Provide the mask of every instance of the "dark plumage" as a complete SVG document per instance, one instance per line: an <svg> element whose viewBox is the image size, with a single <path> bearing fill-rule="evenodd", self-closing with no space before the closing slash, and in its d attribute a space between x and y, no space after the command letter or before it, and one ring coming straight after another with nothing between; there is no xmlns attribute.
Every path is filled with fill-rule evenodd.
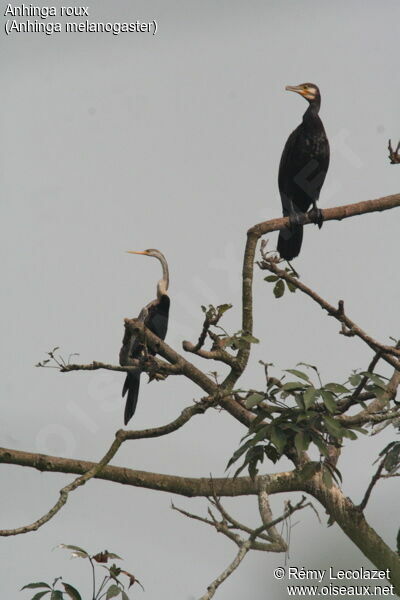
<svg viewBox="0 0 400 600"><path fill-rule="evenodd" d="M143 252L130 252L135 254L139 254L156 257L161 263L163 271L163 278L158 282L157 289L157 298L145 306L141 311L138 318L156 335L161 339L164 340L166 336L168 325L170 303L170 299L167 293L169 282L169 277L167 261L163 255L159 250L150 249ZM123 397L127 392L127 397L124 416L124 423L127 424L135 412L137 404L140 382L141 369L139 369L127 373L122 392ZM145 349L144 343L139 340L137 336L130 336L128 353L125 345L126 337L124 340L120 355L120 364L126 366L129 362L129 358L132 359L140 358L143 354ZM148 347L148 353L154 356L156 352Z"/></svg>
<svg viewBox="0 0 400 600"><path fill-rule="evenodd" d="M298 216L308 211L312 205L313 219L321 228L322 224L322 216L316 205L328 169L330 153L328 140L321 120L318 114L320 107L320 93L318 87L311 83L305 83L298 86L287 86L285 90L298 92L310 103L303 116L302 122L290 135L285 145L280 162L278 182L284 216L290 216L292 226L281 231L279 235L277 248L281 257L287 260L291 260L300 254L303 235L303 226L298 223Z"/></svg>

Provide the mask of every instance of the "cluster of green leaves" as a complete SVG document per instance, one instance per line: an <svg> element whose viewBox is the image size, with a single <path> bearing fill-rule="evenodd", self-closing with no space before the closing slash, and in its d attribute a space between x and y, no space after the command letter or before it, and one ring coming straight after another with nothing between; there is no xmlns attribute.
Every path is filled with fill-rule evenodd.
<svg viewBox="0 0 400 600"><path fill-rule="evenodd" d="M381 452L378 456L384 459L384 468L388 473L390 475L394 475L400 468L400 442L396 441L388 444Z"/></svg>
<svg viewBox="0 0 400 600"><path fill-rule="evenodd" d="M248 333L240 330L229 337L224 337L224 346L232 348L233 350L237 350L245 347L249 344L259 343L259 339Z"/></svg>
<svg viewBox="0 0 400 600"><path fill-rule="evenodd" d="M106 550L91 556L87 551L78 546L61 544L59 548L67 549L72 551L71 558L79 558L88 559L91 565L92 579L93 587L92 600L99 600L103 599L108 600L120 596L122 600L130 600L125 590L125 587L119 578L121 574L125 575L129 580L128 590L136 582L143 588L140 582L130 573L117 567L114 562L111 566L101 565L107 572L96 590L96 578L95 563L106 563L111 559L122 559L116 554ZM70 584L62 581L62 577L57 577L51 585L45 582L36 582L25 585L21 590L30 589L41 590L34 595L30 600L39 600L49 594L48 600L82 600L82 596L78 590Z"/></svg>
<svg viewBox="0 0 400 600"><path fill-rule="evenodd" d="M386 386L383 377L369 372L353 373L345 384L333 383L322 384L318 370L312 365L300 363L316 372L319 385L315 385L308 374L297 369L289 369L285 371L297 379L285 383L275 378L269 378L266 392L252 392L245 400L246 408L255 410L257 414L241 444L229 461L227 468L233 465L239 458L244 457L242 463L236 471L235 477L247 466L252 479L258 472L258 465L263 462L265 456L275 464L281 456L295 452L300 456L302 452L307 451L311 444L315 445L322 457L326 458L329 454L329 445L340 447L344 437L353 440L357 439L357 433L368 433L358 426L344 427L335 416L340 413L340 405L352 397L365 376L366 382L363 389L373 392L378 396L384 392ZM310 462L305 467L305 476L310 479L321 467L326 485L332 485L332 480L340 480L340 474L335 467L325 462L323 467L320 462Z"/></svg>
<svg viewBox="0 0 400 600"><path fill-rule="evenodd" d="M50 600L62 600L65 598L69 598L73 600L81 600L81 594L70 584L62 582L62 578L58 576L51 585L45 582L36 582L25 585L21 590L28 589L41 589L42 591L35 593L31 600L39 600L48 594L50 594ZM61 585L64 587L64 591L56 588Z"/></svg>
<svg viewBox="0 0 400 600"><path fill-rule="evenodd" d="M224 313L231 308L232 308L232 304L225 303L216 307L210 304L207 307L203 305L201 307L207 321L212 324L217 323Z"/></svg>
<svg viewBox="0 0 400 600"><path fill-rule="evenodd" d="M218 323L223 314L233 306L230 304L222 304L215 307L211 304L207 307L202 304L201 308L205 315L206 324L214 326L222 332L217 334L217 336L221 341L222 345L226 348L231 347L234 351L245 347L250 343L259 343L259 340L255 337L247 332L241 330L231 335L222 327Z"/></svg>
<svg viewBox="0 0 400 600"><path fill-rule="evenodd" d="M276 275L271 275L264 278L266 282L275 283L273 290L274 295L277 299L283 296L286 288L292 293L296 293L297 287L292 282L282 278ZM298 278L298 274L291 269L286 267L285 270L289 275L295 278Z"/></svg>

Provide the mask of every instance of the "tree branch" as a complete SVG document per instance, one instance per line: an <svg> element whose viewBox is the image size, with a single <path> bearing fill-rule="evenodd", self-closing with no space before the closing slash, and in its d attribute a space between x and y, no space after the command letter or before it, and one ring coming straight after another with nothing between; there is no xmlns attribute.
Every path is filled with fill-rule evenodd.
<svg viewBox="0 0 400 600"><path fill-rule="evenodd" d="M159 437L171 433L184 425L190 418L196 414L203 413L215 402L212 398L206 398L201 402L184 409L179 417L170 423L164 426L156 428L137 431L130 431L120 430L116 433L115 438L110 448L102 459L97 463L91 463L91 466L82 475L60 490L60 495L59 499L51 509L44 515L30 525L8 530L0 530L0 536L8 536L21 534L36 530L49 521L66 503L70 492L85 484L91 478L99 476L103 469L115 455L123 442L127 440ZM36 464L31 464L40 470L43 470L43 459L50 458L43 455L30 455L33 460L37 460ZM28 453L21 453L13 451L20 455L24 455L25 460L29 457ZM9 462L6 460L2 461L0 457L0 462ZM10 451L6 451L9 455Z"/></svg>
<svg viewBox="0 0 400 600"><path fill-rule="evenodd" d="M249 550L254 548L256 538L266 529L272 528L277 524L288 518L291 514L308 506L310 503L305 504L306 499L303 495L303 499L294 506L287 502L285 511L280 517L272 521L264 523L256 529L253 529L247 541L237 536L235 537L239 538L234 540L239 547L239 551L234 559L222 573L208 586L207 591L199 600L209 600L214 596L217 589L233 572L239 565ZM266 546L274 547L279 545L279 551L286 551L287 547L285 543L282 545L276 544L262 544ZM223 527L220 531L232 539L229 530L225 531ZM186 514L190 517L198 518L194 515ZM209 524L214 525L214 523L206 521ZM266 547L264 551L269 551Z"/></svg>
<svg viewBox="0 0 400 600"><path fill-rule="evenodd" d="M10 536L22 534L36 530L49 521L66 503L70 492L85 484L90 479L96 476L102 469L114 456L122 443L117 434L116 438L107 452L101 460L93 465L88 471L61 489L59 493L60 495L59 499L50 510L36 521L28 525L13 529L7 530L0 530L0 536Z"/></svg>
<svg viewBox="0 0 400 600"><path fill-rule="evenodd" d="M264 234L283 229L291 224L288 216L263 222L253 226L248 230L242 272L242 331L253 334L253 305L252 288L254 273L254 262L257 243L260 237ZM373 212L378 212L391 209L400 206L400 193L376 199L322 210L324 221L339 220ZM247 365L251 349L251 343L246 343L239 351L237 358L240 367L235 370L233 368L222 384L231 390ZM313 223L307 215L299 215L299 222L307 225Z"/></svg>
<svg viewBox="0 0 400 600"><path fill-rule="evenodd" d="M380 463L377 469L377 470L372 478L370 483L366 491L363 499L358 508L360 511L364 511L370 497L373 488L380 478L383 469L385 464L386 457L384 457Z"/></svg>
<svg viewBox="0 0 400 600"><path fill-rule="evenodd" d="M388 346L382 344L370 336L345 314L344 309L344 302L340 300L337 308L330 304L313 290L298 279L278 267L275 260L269 258L263 253L263 261L259 263L260 268L271 272L284 280L289 282L298 289L311 298L325 310L327 311L329 316L332 316L345 326L351 334L360 338L376 352L380 352L383 359L400 371L400 349L394 346ZM342 329L341 333L347 333Z"/></svg>

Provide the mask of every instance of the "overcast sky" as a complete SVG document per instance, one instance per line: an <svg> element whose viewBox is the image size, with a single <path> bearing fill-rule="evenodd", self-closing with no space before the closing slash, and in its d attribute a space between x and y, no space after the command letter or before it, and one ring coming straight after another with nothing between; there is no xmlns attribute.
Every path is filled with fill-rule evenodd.
<svg viewBox="0 0 400 600"><path fill-rule="evenodd" d="M6 37L2 15L0 40L2 93L0 162L2 186L0 247L2 257L1 446L91 460L100 459L123 421L122 374L108 372L63 374L33 367L52 348L59 345L64 356L77 352L82 363L99 360L117 363L124 317L136 316L143 305L153 298L161 270L155 260L123 253L128 249L160 248L169 260L172 298L168 343L179 350L183 339L196 340L202 326L201 304L233 302L224 324L232 331L240 329L240 275L247 227L281 214L277 182L278 163L286 138L300 121L306 105L302 97L284 92L284 85L312 81L319 85L322 97L321 115L331 144L331 166L319 201L322 208L399 193L400 168L387 160L387 140L400 138L398 56L400 8L397 0L376 1L160 0L91 0L88 19L92 22L158 22L157 34L147 33L11 33ZM124 566L144 583L147 598L197 599L237 552L233 544L215 532L170 510L171 495L92 481L74 493L61 513L37 532L1 540L2 598L23 598L16 590L31 580L50 580L60 574L83 591L89 577L84 565L51 548L60 543L78 544L93 552L108 548L125 558ZM390 335L399 337L398 231L399 210L306 228L302 255L294 262L304 281L333 303L342 297L349 315L370 333L387 344ZM338 335L338 325L299 293L276 301L263 273L255 271L255 334L262 342L254 348L250 365L239 385L262 389L264 382L258 359L275 363L275 375L301 361L318 364L325 381L345 381L352 369L366 368L372 354L360 341ZM171 436L155 440L126 443L112 463L138 469L190 476L221 475L244 430L226 414L211 410ZM47 511L71 477L3 465L1 469L0 528L11 528L30 523ZM319 507L322 525L311 512L298 515L292 535L289 564L309 568L370 566L337 526L327 529L325 512ZM144 375L137 412L130 425L138 429L167 423L202 393L196 386L177 378L147 386ZM218 593L219 600L248 597L252 600L287 599L285 585L272 579L273 568L284 564L284 556L252 553ZM385 436L354 442L341 465L345 494L360 502L379 450L395 436L390 430ZM375 491L366 515L385 540L394 547L396 530L391 517L399 502L398 485L385 480ZM226 502L233 513L250 524L258 524L255 498ZM194 512L206 512L206 502L172 498L176 504ZM273 498L276 515L289 495ZM264 468L272 472L286 468L284 461ZM208 372L216 367L193 359ZM52 17L46 20L67 23L66 17Z"/></svg>

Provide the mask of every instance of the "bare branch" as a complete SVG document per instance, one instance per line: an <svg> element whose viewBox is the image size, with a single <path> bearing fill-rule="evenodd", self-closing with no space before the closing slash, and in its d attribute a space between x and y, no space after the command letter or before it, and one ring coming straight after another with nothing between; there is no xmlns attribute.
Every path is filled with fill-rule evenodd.
<svg viewBox="0 0 400 600"><path fill-rule="evenodd" d="M90 479L96 476L102 469L111 460L118 450L122 442L117 433L116 438L107 452L101 460L92 466L92 468L69 484L61 489L59 493L60 495L59 499L50 510L36 521L28 525L9 530L0 530L0 536L10 536L22 534L36 530L49 521L66 503L70 492L85 484Z"/></svg>
<svg viewBox="0 0 400 600"><path fill-rule="evenodd" d="M265 529L271 529L278 523L286 519L293 513L310 505L312 503L305 503L306 498L303 496L300 502L293 506L287 501L285 510L281 517L277 519L263 523L259 528L253 529L247 541L239 538L240 542L236 539L234 540L239 546L239 550L234 559L222 573L208 586L207 591L199 600L210 600L214 595L219 586L229 577L242 561L250 549L256 549L255 545L255 541ZM263 544L263 546L270 546L269 551L272 548L279 547L279 551L286 551L287 547L283 541L283 544L278 543L274 544ZM230 537L232 532L226 532L222 526L221 532ZM263 512L265 517L265 496L261 503L263 506ZM193 515L187 515L193 518L199 518ZM267 513L271 512L267 508ZM259 492L262 494L265 492ZM223 523L219 525L223 526ZM234 536L237 538L240 536ZM223 511L227 514L225 510Z"/></svg>
<svg viewBox="0 0 400 600"><path fill-rule="evenodd" d="M364 511L370 497L372 491L375 485L381 477L382 470L383 470L386 458L385 456L380 463L377 469L377 470L372 478L370 483L366 491L363 499L358 508L360 511Z"/></svg>
<svg viewBox="0 0 400 600"><path fill-rule="evenodd" d="M388 196L332 208L327 208L322 210L324 221L336 220L340 220L373 212L380 212L400 206L400 193ZM274 231L281 230L290 225L290 221L288 217L284 217L263 222L256 225L251 228L247 233L256 235L258 238L267 233ZM310 218L308 213L304 215L299 215L299 223L306 225L314 223Z"/></svg>
<svg viewBox="0 0 400 600"><path fill-rule="evenodd" d="M359 337L361 339L376 352L380 352L383 359L400 371L400 349L394 346L388 346L382 344L370 336L345 314L343 300L339 301L339 307L337 308L330 304L313 290L298 279L278 267L275 261L268 258L267 255L263 254L263 260L259 265L261 269L265 269L273 273L284 280L289 282L298 289L311 298L325 310L327 311L329 316L333 316L335 318L347 328L346 331L350 331L352 335Z"/></svg>
<svg viewBox="0 0 400 600"><path fill-rule="evenodd" d="M123 366L110 364L97 361L87 364L65 364L60 367L60 372L66 373L74 371L92 371L101 369L122 372L126 372L137 371L138 367L145 372L150 372L156 370L159 374L172 375L182 374L178 365L174 365L158 359L154 357L150 356L145 359L130 359L129 365Z"/></svg>
<svg viewBox="0 0 400 600"><path fill-rule="evenodd" d="M188 352L196 354L196 355L208 360L213 360L225 363L233 368L236 368L237 364L236 358L230 354L224 349L220 347L211 350L197 349L192 343L188 341L184 341L182 344L183 349Z"/></svg>
<svg viewBox="0 0 400 600"><path fill-rule="evenodd" d="M214 596L216 591L221 584L227 579L240 564L246 555L250 548L251 544L250 540L246 540L240 545L239 550L237 554L234 559L222 573L208 586L207 591L199 600L210 600Z"/></svg>
<svg viewBox="0 0 400 600"><path fill-rule="evenodd" d="M21 534L36 530L47 522L66 504L69 493L83 485L92 478L99 476L102 470L116 454L121 444L126 440L150 438L163 436L175 431L191 419L193 415L203 413L216 402L211 398L206 398L200 402L183 410L180 416L170 423L164 426L156 428L139 431L128 431L120 430L116 433L115 438L110 448L102 459L97 463L92 464L88 470L72 482L60 490L60 495L59 499L51 509L44 515L33 523L25 526L9 530L0 530L0 536L8 536Z"/></svg>
<svg viewBox="0 0 400 600"><path fill-rule="evenodd" d="M262 235L274 231L281 230L290 225L289 217L284 217L263 222L251 227L247 233L247 239L244 256L242 275L242 331L253 334L253 305L252 288L254 272L254 264L257 242ZM385 197L323 210L323 217L325 221L334 220L339 220L372 212L388 210L400 206L400 193ZM239 366L236 370L233 369L222 384L231 390L246 367L250 355L251 343L243 345L238 354L237 359ZM307 225L312 223L308 215L298 216L302 224Z"/></svg>

